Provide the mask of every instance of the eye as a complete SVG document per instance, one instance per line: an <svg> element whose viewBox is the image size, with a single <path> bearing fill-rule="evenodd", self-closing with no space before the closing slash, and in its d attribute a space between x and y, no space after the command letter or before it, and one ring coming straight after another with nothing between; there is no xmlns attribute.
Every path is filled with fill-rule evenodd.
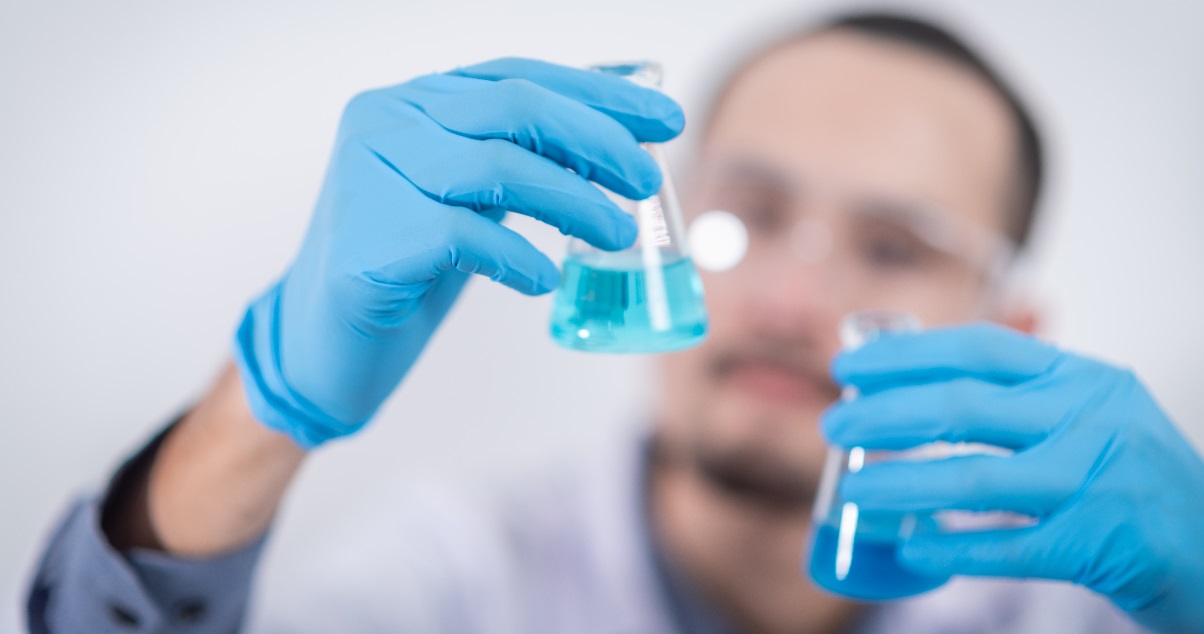
<svg viewBox="0 0 1204 634"><path fill-rule="evenodd" d="M920 266L925 258L926 250L924 246L919 243L915 237L884 232L873 232L869 235L863 236L859 243L859 252L863 260L872 267L883 270L905 270Z"/></svg>
<svg viewBox="0 0 1204 634"><path fill-rule="evenodd" d="M751 239L770 238L786 229L786 223L792 201L790 192L774 180L758 174L735 173L720 176L706 183L702 201L706 208L726 210L738 219L745 227Z"/></svg>
<svg viewBox="0 0 1204 634"><path fill-rule="evenodd" d="M781 214L776 206L766 201L752 201L746 200L732 203L726 208L743 223L749 232L753 234L770 235L782 229Z"/></svg>

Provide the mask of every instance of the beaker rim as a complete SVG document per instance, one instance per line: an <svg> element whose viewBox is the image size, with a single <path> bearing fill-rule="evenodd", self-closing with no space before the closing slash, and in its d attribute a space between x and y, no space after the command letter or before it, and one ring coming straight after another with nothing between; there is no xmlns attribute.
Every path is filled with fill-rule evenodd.
<svg viewBox="0 0 1204 634"><path fill-rule="evenodd" d="M660 89L663 81L663 67L661 63L653 60L644 59L640 60L626 60L594 64L586 67L590 70L620 76L640 85Z"/></svg>

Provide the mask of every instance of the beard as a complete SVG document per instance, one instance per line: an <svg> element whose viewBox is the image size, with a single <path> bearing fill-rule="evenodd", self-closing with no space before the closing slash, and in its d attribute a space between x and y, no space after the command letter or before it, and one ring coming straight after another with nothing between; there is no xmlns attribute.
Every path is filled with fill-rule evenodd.
<svg viewBox="0 0 1204 634"><path fill-rule="evenodd" d="M744 504L777 514L797 515L809 512L819 482L815 470L787 459L764 447L750 446L718 448L696 440L687 451L688 464L706 484L727 497Z"/></svg>
<svg viewBox="0 0 1204 634"><path fill-rule="evenodd" d="M795 515L808 513L816 492L823 461L823 444L816 428L821 409L839 397L839 388L828 375L828 357L816 342L802 337L789 340L766 338L716 344L679 370L678 377L692 377L690 388L678 388L678 425L658 442L660 455L680 467L692 471L705 486L740 504L777 514ZM797 402L775 400L759 401L762 396L732 387L741 370L770 367L811 387ZM681 371L692 365L695 372Z"/></svg>

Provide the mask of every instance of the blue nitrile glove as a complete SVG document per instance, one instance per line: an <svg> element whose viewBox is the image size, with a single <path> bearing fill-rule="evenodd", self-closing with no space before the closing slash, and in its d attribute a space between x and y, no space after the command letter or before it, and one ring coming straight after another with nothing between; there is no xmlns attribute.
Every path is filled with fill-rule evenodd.
<svg viewBox="0 0 1204 634"><path fill-rule="evenodd" d="M874 463L846 477L842 492L865 509L932 511L944 509L1013 511L1035 517L1037 524L1021 528L914 535L900 550L900 563L922 573L1046 578L1076 582L1106 596L1144 626L1170 632L1204 632L1204 463L1131 372L1050 347L1030 337L994 326L976 325L885 337L836 358L831 369L838 382L859 386L861 398L835 405L824 416L823 429L832 444L894 450L936 440L979 442L1014 449L1012 456L974 455L929 462Z"/></svg>
<svg viewBox="0 0 1204 634"><path fill-rule="evenodd" d="M305 449L360 429L410 368L471 273L479 273L527 295L543 294L558 285L559 273L552 261L518 234L498 223L506 210L526 214L606 250L631 246L637 233L635 222L587 180L636 200L657 193L661 172L638 142L663 142L681 133L684 113L672 99L619 77L524 59L501 59L359 94L345 108L319 200L301 250L281 281L250 306L235 338L235 355L253 413L267 426L288 433Z"/></svg>

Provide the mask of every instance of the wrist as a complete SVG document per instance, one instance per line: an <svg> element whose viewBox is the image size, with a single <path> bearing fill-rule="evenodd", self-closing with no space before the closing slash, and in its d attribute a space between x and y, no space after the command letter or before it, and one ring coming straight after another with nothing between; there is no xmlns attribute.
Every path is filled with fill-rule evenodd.
<svg viewBox="0 0 1204 634"><path fill-rule="evenodd" d="M231 550L260 536L267 528L290 481L304 459L305 451L288 436L262 426L252 413L235 369L229 365L206 396L165 439L147 479L147 514L151 529L165 551L188 556L210 556Z"/></svg>

